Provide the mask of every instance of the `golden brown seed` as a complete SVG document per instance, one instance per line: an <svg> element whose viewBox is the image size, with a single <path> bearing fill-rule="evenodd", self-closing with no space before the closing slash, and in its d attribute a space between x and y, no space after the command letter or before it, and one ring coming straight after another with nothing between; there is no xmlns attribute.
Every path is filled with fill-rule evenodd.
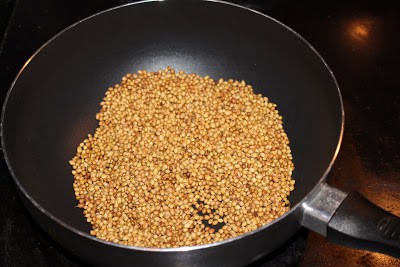
<svg viewBox="0 0 400 267"><path fill-rule="evenodd" d="M75 194L87 220L92 224L91 234L109 241L127 245L162 248L206 244L237 236L261 226L280 216L289 210L288 196L294 188L295 181L291 178L294 167L288 138L282 127L282 119L273 103L265 97L253 93L252 87L244 82L220 79L216 81L207 76L203 77L176 71L169 67L157 72L140 71L136 74L127 74L120 83L108 89L101 104L101 110L96 116L99 126L93 135L89 135L77 148L77 155L69 161L73 168Z"/></svg>

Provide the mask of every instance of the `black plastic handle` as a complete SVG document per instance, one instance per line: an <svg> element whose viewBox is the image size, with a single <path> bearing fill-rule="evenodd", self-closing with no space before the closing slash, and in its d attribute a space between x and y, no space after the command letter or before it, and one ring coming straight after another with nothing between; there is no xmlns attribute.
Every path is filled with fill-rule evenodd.
<svg viewBox="0 0 400 267"><path fill-rule="evenodd" d="M333 242L345 246L384 253L400 259L400 218L390 213L375 205L357 192L351 192L342 202L328 223L327 238Z"/></svg>

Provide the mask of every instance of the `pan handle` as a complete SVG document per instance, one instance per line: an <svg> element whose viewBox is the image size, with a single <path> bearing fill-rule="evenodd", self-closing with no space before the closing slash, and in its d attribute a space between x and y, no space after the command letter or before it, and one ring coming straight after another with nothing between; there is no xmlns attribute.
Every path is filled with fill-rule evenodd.
<svg viewBox="0 0 400 267"><path fill-rule="evenodd" d="M331 241L340 245L347 246L354 248L374 251L390 255L394 257L400 258L400 218L377 206L357 192L345 193L324 183L320 187L313 191L310 198L302 204L304 209L302 220L302 225L325 236Z"/></svg>

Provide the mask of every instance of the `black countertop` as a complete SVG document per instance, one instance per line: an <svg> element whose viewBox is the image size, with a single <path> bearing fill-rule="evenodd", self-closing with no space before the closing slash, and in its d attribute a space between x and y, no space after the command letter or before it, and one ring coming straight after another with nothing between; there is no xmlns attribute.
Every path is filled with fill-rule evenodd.
<svg viewBox="0 0 400 267"><path fill-rule="evenodd" d="M345 191L358 190L372 201L395 214L400 215L400 67L400 18L400 7L393 1L333 1L239 0L234 2L255 9L276 18L292 28L308 40L322 55L335 73L343 95L346 117L345 133L341 151L330 176L330 183ZM52 36L67 26L87 16L108 8L133 1L102 0L84 1L53 1L49 0L27 1L0 0L0 31L1 35L0 56L0 99L2 104L6 93L14 77L30 55ZM85 266L83 262L68 253L46 236L30 216L20 201L4 161L0 162L0 266ZM317 234L302 229L281 248L251 266L400 266L400 260L380 254L340 247L331 243Z"/></svg>

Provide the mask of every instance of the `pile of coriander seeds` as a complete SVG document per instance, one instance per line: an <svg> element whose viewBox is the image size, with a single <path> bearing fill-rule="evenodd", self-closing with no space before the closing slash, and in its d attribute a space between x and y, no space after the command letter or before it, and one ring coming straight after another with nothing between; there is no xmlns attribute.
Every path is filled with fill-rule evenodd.
<svg viewBox="0 0 400 267"><path fill-rule="evenodd" d="M238 81L221 79L216 81L207 76L177 72L169 68L155 72L140 71L123 77L121 83L109 88L101 104L101 111L96 115L99 125L94 134L90 135L78 146L76 155L70 162L73 168L75 195L87 219L92 225L91 234L99 238L116 243L135 246L165 248L208 244L241 235L268 223L284 214L290 207L288 197L294 186L292 175L294 167L288 138L283 129L282 120L274 104L265 97L254 93L251 85Z"/></svg>

